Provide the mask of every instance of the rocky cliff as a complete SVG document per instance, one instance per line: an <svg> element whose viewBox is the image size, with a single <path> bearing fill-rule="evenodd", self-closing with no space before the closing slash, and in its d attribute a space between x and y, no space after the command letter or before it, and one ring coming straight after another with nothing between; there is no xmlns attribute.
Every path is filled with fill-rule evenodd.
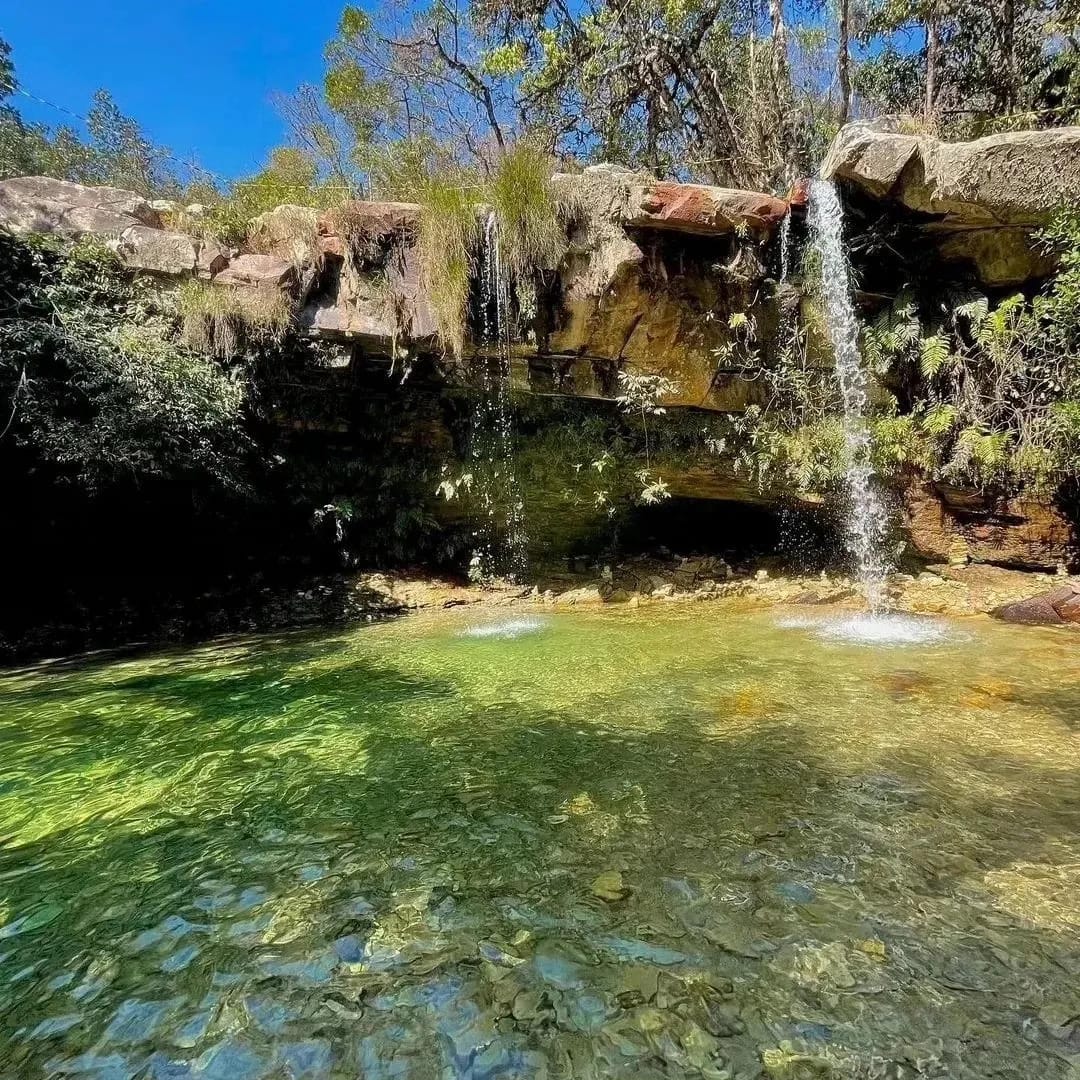
<svg viewBox="0 0 1080 1080"><path fill-rule="evenodd" d="M745 364L770 365L789 312L801 303L797 289L778 284L776 232L787 214L802 212L806 190L798 186L790 197L661 181L615 166L597 165L552 180L568 218L563 255L525 284L535 295L519 297L514 374L520 388L586 398L613 398L620 370L663 376L670 387L661 403L735 413L765 401L764 380ZM0 226L12 232L101 237L131 270L173 281L196 277L223 289L271 291L289 298L302 333L345 346L353 363L386 363L401 354L441 355L416 245L420 207L410 203L358 202L332 212L283 205L256 220L243 251L221 244L198 227L203 208L147 201L134 193L29 176L0 182ZM994 288L1036 282L1054 269L1033 238L1057 206L1080 201L1080 129L1019 133L952 145L881 122L851 124L837 136L822 170L846 189L850 200L921 235L942 261ZM1049 568L1072 558L1072 523L1041 500L1003 499L915 479L903 495L912 547L928 558L995 562ZM692 471L675 481L681 495L741 500L747 492L717 465ZM753 322L753 350L738 349L743 316Z"/></svg>

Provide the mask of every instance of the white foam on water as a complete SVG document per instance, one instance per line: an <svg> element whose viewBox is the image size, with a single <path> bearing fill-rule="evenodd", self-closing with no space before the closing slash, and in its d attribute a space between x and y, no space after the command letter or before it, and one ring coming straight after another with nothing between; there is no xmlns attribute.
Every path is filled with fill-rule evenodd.
<svg viewBox="0 0 1080 1080"><path fill-rule="evenodd" d="M504 639L512 639L542 631L550 625L550 620L537 617L516 617L469 627L459 632L458 636L479 639L497 638Z"/></svg>
<svg viewBox="0 0 1080 1080"><path fill-rule="evenodd" d="M942 621L930 618L890 613L860 613L846 616L792 616L779 619L776 625L782 629L811 629L820 639L858 645L885 647L899 647L934 644L959 636Z"/></svg>

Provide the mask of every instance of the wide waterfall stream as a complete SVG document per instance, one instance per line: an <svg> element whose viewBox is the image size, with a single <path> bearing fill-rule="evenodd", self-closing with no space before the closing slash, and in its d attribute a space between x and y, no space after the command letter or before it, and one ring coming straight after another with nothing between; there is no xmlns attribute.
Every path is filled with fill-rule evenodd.
<svg viewBox="0 0 1080 1080"><path fill-rule="evenodd" d="M145 656L48 664L0 675L0 1076L107 1080L371 1078L816 1078L925 1077L1063 1080L1075 1076L1080 1016L1080 653L1069 636L980 622L952 625L944 643L875 650L775 627L779 616L707 605L659 605L647 610L538 616L528 607L507 620L463 609L351 629L236 640Z"/></svg>
<svg viewBox="0 0 1080 1080"><path fill-rule="evenodd" d="M859 580L872 615L881 612L884 605L884 584L891 564L886 547L889 529L889 515L875 482L867 417L868 381L860 352L858 320L853 307L849 266L843 239L843 209L835 186L830 181L814 180L810 187L809 224L819 264L821 296L824 302L828 333L834 353L837 378L843 403L847 529L849 543Z"/></svg>

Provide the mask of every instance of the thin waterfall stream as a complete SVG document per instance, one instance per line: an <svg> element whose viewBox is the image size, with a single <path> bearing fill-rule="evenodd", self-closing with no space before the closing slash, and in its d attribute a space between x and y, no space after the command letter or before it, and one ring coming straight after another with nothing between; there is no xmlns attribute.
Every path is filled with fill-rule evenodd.
<svg viewBox="0 0 1080 1080"><path fill-rule="evenodd" d="M884 585L891 566L886 544L889 527L889 513L875 483L869 426L867 420L868 382L859 347L859 326L852 301L849 263L843 246L843 209L835 186L830 181L816 180L810 185L809 224L814 247L820 259L820 287L843 405L843 428L846 484L848 500L846 525L850 550L854 557L858 577L872 615L884 609Z"/></svg>
<svg viewBox="0 0 1080 1080"><path fill-rule="evenodd" d="M791 211L790 207L780 222L779 233L780 257L780 282L786 282L789 275L790 264Z"/></svg>
<svg viewBox="0 0 1080 1080"><path fill-rule="evenodd" d="M508 283L503 272L497 218L492 211L485 220L480 265L481 348L476 359L478 393L474 398L471 452L476 472L482 517L477 554L480 573L486 578L505 578L512 581L523 581L527 566L527 537L524 520L524 503L514 467L513 435L510 402L511 362Z"/></svg>

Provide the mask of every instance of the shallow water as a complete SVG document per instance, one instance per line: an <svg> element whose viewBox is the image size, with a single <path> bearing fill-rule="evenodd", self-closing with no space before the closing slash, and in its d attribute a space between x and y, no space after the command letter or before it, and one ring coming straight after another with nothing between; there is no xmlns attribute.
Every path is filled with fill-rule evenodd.
<svg viewBox="0 0 1080 1080"><path fill-rule="evenodd" d="M0 676L0 1077L201 1078L308 1077L1075 1077L1080 1074L1080 651L1074 635L976 622L950 625L943 641L877 649L778 623L777 614L734 615L705 606L553 616L499 633L495 616L456 611L341 632L254 639L134 659L45 667Z"/></svg>

